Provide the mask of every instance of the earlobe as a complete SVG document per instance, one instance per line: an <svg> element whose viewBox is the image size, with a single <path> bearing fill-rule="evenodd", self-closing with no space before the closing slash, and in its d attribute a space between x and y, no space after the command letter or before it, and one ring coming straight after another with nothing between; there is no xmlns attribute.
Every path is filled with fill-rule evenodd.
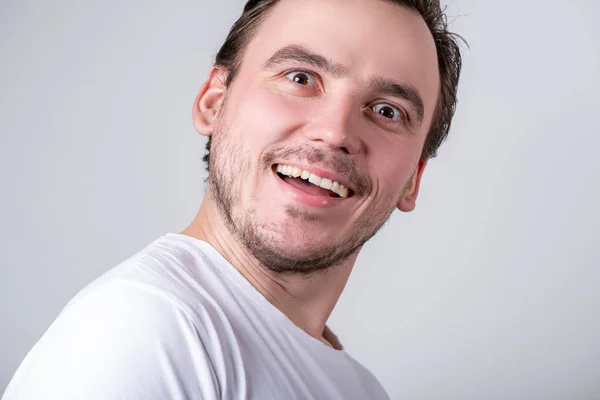
<svg viewBox="0 0 600 400"><path fill-rule="evenodd" d="M221 108L225 93L226 71L220 67L213 67L209 73L209 76L200 89L194 103L192 113L195 128L202 136L208 136L212 135L216 118Z"/></svg>
<svg viewBox="0 0 600 400"><path fill-rule="evenodd" d="M420 161L403 196L398 203L397 208L401 211L405 212L409 212L414 210L416 206L416 200L418 196L420 184L423 172L426 166L428 161L427 160L423 161Z"/></svg>

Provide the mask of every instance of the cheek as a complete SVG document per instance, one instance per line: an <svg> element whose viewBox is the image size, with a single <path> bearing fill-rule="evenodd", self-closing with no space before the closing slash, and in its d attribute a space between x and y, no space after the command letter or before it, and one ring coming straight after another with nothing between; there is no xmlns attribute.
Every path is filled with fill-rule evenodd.
<svg viewBox="0 0 600 400"><path fill-rule="evenodd" d="M412 176L418 163L421 152L421 147L416 139L407 139L398 144L372 148L373 154L370 158L370 170L374 172L380 188L385 194L396 198L401 194L403 189Z"/></svg>
<svg viewBox="0 0 600 400"><path fill-rule="evenodd" d="M246 144L255 145L262 148L285 138L300 127L308 114L308 104L302 102L270 89L254 87L247 90L237 103L230 111L231 116L230 127L240 134Z"/></svg>

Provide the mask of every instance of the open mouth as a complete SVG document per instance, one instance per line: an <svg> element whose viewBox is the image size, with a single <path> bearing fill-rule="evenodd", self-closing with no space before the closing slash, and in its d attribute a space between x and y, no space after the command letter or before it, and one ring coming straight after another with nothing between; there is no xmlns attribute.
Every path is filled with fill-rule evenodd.
<svg viewBox="0 0 600 400"><path fill-rule="evenodd" d="M314 195L335 198L346 198L350 197L354 194L352 190L337 182L326 178L322 178L314 174L296 167L280 164L275 164L273 169L280 179L302 191Z"/></svg>

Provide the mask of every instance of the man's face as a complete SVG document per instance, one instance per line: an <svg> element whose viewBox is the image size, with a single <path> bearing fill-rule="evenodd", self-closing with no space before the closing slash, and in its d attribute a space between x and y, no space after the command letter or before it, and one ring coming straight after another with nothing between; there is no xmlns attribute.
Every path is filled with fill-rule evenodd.
<svg viewBox="0 0 600 400"><path fill-rule="evenodd" d="M238 74L226 93L225 105L219 109L213 132L209 185L210 191L230 229L264 265L277 271L313 272L338 264L350 256L381 227L396 206L406 212L413 209L424 164L418 163L440 89L435 46L425 22L415 13L399 6L378 0L282 0L272 8L246 49Z"/></svg>

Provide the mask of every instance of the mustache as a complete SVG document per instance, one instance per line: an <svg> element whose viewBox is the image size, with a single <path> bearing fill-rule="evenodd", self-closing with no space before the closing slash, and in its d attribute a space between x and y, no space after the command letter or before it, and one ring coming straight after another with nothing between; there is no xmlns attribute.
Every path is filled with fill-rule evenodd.
<svg viewBox="0 0 600 400"><path fill-rule="evenodd" d="M352 186L351 188L358 196L363 196L370 192L371 184L370 178L365 174L359 172L351 158L338 153L333 154L308 144L297 144L293 145L284 145L275 147L268 150L262 155L262 163L270 167L276 159L297 160L305 160L310 164L319 164L329 169L336 174L342 175L347 178Z"/></svg>

